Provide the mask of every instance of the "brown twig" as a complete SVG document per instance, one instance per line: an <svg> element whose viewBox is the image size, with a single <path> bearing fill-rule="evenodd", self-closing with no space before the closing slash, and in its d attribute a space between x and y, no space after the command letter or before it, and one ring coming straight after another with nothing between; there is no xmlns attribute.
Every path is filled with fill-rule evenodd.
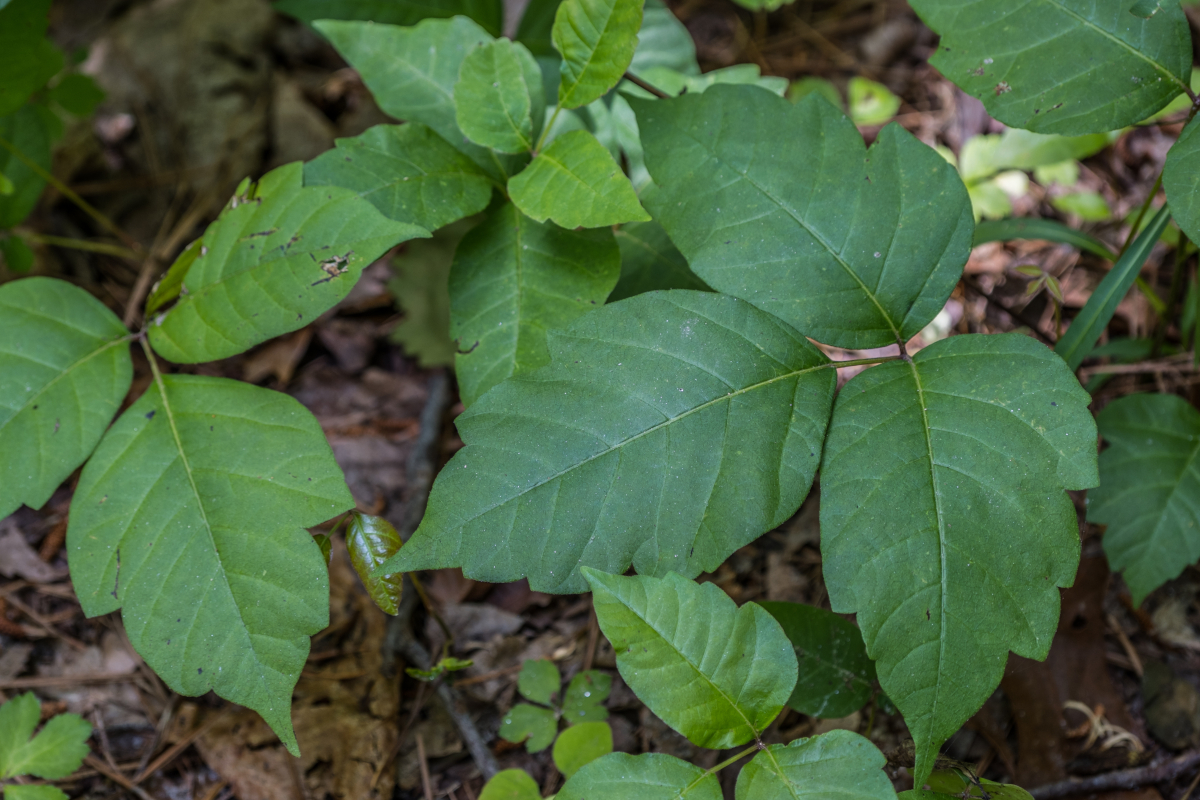
<svg viewBox="0 0 1200 800"><path fill-rule="evenodd" d="M589 608L588 627L588 636L584 659L581 669L585 671L592 669L598 644L599 634L598 619L593 605Z"/></svg>
<svg viewBox="0 0 1200 800"><path fill-rule="evenodd" d="M85 757L85 763L100 774L108 778L123 788L133 793L141 800L152 800L151 796L143 789L132 782L125 776L118 771L114 771L103 761L90 754Z"/></svg>
<svg viewBox="0 0 1200 800"><path fill-rule="evenodd" d="M668 99L672 96L652 85L630 72L626 72L623 77L640 88L661 99Z"/></svg>
<svg viewBox="0 0 1200 800"><path fill-rule="evenodd" d="M68 523L68 518L64 516L47 534L43 540L39 548L39 557L46 562L52 562L64 544Z"/></svg>
<svg viewBox="0 0 1200 800"><path fill-rule="evenodd" d="M165 751L147 766L139 772L133 780L135 784L144 780L150 775L169 764L185 750L208 731L229 712L231 706L226 708L198 726L181 740Z"/></svg>
<svg viewBox="0 0 1200 800"><path fill-rule="evenodd" d="M1030 794L1037 800L1052 800L1088 793L1098 793L1120 790L1132 790L1169 781L1200 764L1200 751L1194 751L1169 760L1161 760L1144 767L1109 772L1082 779L1069 779L1030 790Z"/></svg>
<svg viewBox="0 0 1200 800"><path fill-rule="evenodd" d="M0 689L10 689L15 690L96 684L127 682L134 680L134 673L89 673L89 674L65 676L47 676L16 678L0 681Z"/></svg>

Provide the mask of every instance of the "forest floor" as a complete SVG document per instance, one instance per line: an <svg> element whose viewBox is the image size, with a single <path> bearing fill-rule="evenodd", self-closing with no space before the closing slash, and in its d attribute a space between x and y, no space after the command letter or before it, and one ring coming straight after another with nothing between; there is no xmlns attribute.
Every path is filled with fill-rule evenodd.
<svg viewBox="0 0 1200 800"><path fill-rule="evenodd" d="M501 719L515 701L517 672L525 659L551 658L567 678L584 668L606 670L615 678L609 708L616 750L666 753L709 767L729 754L696 748L655 718L620 680L611 647L598 630L589 596L553 596L531 591L525 583L486 585L448 569L423 575L430 602L453 637L448 651L474 664L447 680L461 720L452 719L435 687L407 677L403 669L412 641L438 653L446 640L437 618L412 599L391 619L369 602L341 547L333 550L331 627L316 636L293 700L302 758L292 759L257 715L213 696L188 698L175 695L131 650L117 614L85 620L69 581L63 544L73 480L40 511L23 508L0 525L0 700L30 689L42 699L44 715L70 709L93 723L92 754L80 770L57 783L73 797L136 796L141 800L477 799L484 780L462 732L472 728L502 767L524 767L549 795L563 783L546 750L534 755L495 736ZM55 173L159 257L140 264L70 250L40 250L37 270L83 285L130 323L151 280L216 214L239 178L316 154L387 119L334 51L310 30L273 12L265 0L55 0L51 34L68 53L87 47L89 67L109 94L95 118L70 129L55 158ZM1093 779L1074 796L1179 800L1194 793L1200 771L1200 574L1193 567L1135 608L1119 576L1109 575L1096 528L1083 522L1083 494L1077 496L1084 557L1074 588L1064 591L1060 631L1044 664L1011 656L1002 687L946 746L947 755L976 765L983 776L1035 789L1073 777ZM452 423L461 407L449 369L421 367L390 335L403 320L391 293L392 267L386 258L369 268L349 298L311 325L234 359L184 370L241 379L291 393L318 417L360 507L409 530L421 512L431 476L461 445ZM903 100L895 120L927 143L958 153L971 137L1004 129L926 62L937 39L901 0L800 0L770 15L746 12L726 0L684 0L669 4L693 35L703 69L753 62L769 75L827 78L842 89L853 75L882 82ZM943 315L953 333L1025 330L1050 343L1057 335L1053 305L1046 291L1030 298L1018 266L1035 265L1060 280L1068 316L1081 306L1106 270L1106 262L1068 246L1029 241L977 247ZM791 521L734 554L710 579L737 601L786 600L830 607L821 572L816 492ZM1107 199L1113 219L1086 227L1116 249L1129 233L1123 220L1146 199L1179 126L1135 127L1082 165L1079 183ZM769 729L768 741L785 741L834 729L858 730L888 752L907 737L903 720L873 704L842 719L814 719L787 709ZM1095 411L1117 396L1148 389L1185 392L1196 405L1200 378L1189 363L1162 360L1155 369L1117 374L1095 396ZM28 226L44 234L83 237L96 233L91 221L49 191ZM1148 336L1155 320L1144 295L1135 292L1118 309L1109 336ZM1051 190L1033 184L1013 201L1015 214L1081 222L1054 209ZM1167 294L1161 244L1142 273L1149 285ZM150 381L148 366L135 349L134 396ZM897 788L912 788L905 770L894 769ZM728 770L724 786L731 799L736 770ZM1064 796L1058 788L1046 788L1035 797ZM417 303L409 315L437 314Z"/></svg>

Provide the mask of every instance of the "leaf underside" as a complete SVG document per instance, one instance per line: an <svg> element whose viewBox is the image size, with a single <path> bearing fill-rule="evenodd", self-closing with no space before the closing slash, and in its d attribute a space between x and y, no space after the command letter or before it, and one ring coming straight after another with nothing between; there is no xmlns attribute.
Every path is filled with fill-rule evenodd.
<svg viewBox="0 0 1200 800"><path fill-rule="evenodd" d="M774 744L755 755L739 774L735 791L735 800L798 800L802 798L821 799L840 796L852 797L858 800L895 800L895 791L884 769L886 758L868 739L849 731L835 730L819 736L796 740L787 745Z"/></svg>
<svg viewBox="0 0 1200 800"><path fill-rule="evenodd" d="M567 781L554 800L628 800L635 797L642 800L720 800L724 797L717 776L673 756L655 753L648 753L635 756L624 753L612 753L586 765Z"/></svg>

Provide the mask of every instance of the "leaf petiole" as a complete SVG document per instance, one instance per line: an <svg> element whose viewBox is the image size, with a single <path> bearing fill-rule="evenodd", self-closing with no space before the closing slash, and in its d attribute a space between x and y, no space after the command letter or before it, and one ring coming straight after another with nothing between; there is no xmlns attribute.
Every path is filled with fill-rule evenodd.
<svg viewBox="0 0 1200 800"><path fill-rule="evenodd" d="M707 770L688 785L681 794L685 796L690 790L699 784L710 776L715 774L745 757L763 748L759 741Z"/></svg>

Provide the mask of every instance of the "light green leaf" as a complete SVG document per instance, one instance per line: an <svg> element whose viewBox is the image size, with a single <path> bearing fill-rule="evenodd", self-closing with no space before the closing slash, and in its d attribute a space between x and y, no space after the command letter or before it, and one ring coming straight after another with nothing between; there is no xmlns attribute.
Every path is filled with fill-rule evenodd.
<svg viewBox="0 0 1200 800"><path fill-rule="evenodd" d="M638 40L637 34L642 24L642 0L566 0L558 7L552 31L553 46L562 55L559 103L562 108L571 109L586 105L602 96L619 82L632 61Z"/></svg>
<svg viewBox="0 0 1200 800"><path fill-rule="evenodd" d="M585 765L613 752L613 739L612 730L605 721L580 723L564 731L558 738L553 747L552 756L555 765L564 776L569 779Z"/></svg>
<svg viewBox="0 0 1200 800"><path fill-rule="evenodd" d="M753 11L773 11L792 1L790 0L736 0L734 1L743 7Z"/></svg>
<svg viewBox="0 0 1200 800"><path fill-rule="evenodd" d="M1168 394L1136 394L1109 403L1097 417L1100 432L1109 445L1100 456L1100 486L1088 496L1088 520L1106 526L1103 542L1112 569L1121 570L1137 605L1157 587L1181 574L1185 567L1200 560L1200 413L1179 396Z"/></svg>
<svg viewBox="0 0 1200 800"><path fill-rule="evenodd" d="M606 673L593 670L578 672L570 682L563 704L562 717L570 725L586 722L602 722L608 718L608 713L603 704L611 692L612 678Z"/></svg>
<svg viewBox="0 0 1200 800"><path fill-rule="evenodd" d="M499 772L490 779L484 787L478 800L541 800L540 790L537 784L527 773L520 769L508 769Z"/></svg>
<svg viewBox="0 0 1200 800"><path fill-rule="evenodd" d="M385 518L362 514L356 511L352 515L346 534L346 543L352 566L363 582L368 594L380 609L391 615L396 615L402 592L402 575L378 576L373 574L376 568L400 549L402 541L396 530Z"/></svg>
<svg viewBox="0 0 1200 800"><path fill-rule="evenodd" d="M787 704L801 713L818 718L838 718L847 716L861 708L870 700L875 673L874 664L867 655L861 634L856 626L830 611L811 606L787 602L761 602L761 606L778 621L794 647L803 680L799 680Z"/></svg>
<svg viewBox="0 0 1200 800"><path fill-rule="evenodd" d="M1028 170L1069 160L1080 160L1098 153L1115 140L1116 133L1100 133L1072 136L1065 136L1053 134L1041 134L1014 128L1010 128L996 138L996 146L991 157L994 170L1015 169Z"/></svg>
<svg viewBox="0 0 1200 800"><path fill-rule="evenodd" d="M90 116L98 105L104 100L105 94L90 76L74 73L64 76L48 93L49 99L57 103L70 113L77 116Z"/></svg>
<svg viewBox="0 0 1200 800"><path fill-rule="evenodd" d="M277 10L311 24L317 20L359 20L401 26L412 26L427 18L446 18L462 15L476 21L491 35L500 36L503 26L504 5L502 0L276 0L274 5Z"/></svg>
<svg viewBox="0 0 1200 800"><path fill-rule="evenodd" d="M0 239L0 253L3 257L5 265L12 274L27 273L33 268L36 259L33 251L23 239L15 235L10 235Z"/></svg>
<svg viewBox="0 0 1200 800"><path fill-rule="evenodd" d="M898 111L902 101L884 85L858 76L851 78L847 86L849 116L856 125L866 126L881 125L892 119Z"/></svg>
<svg viewBox="0 0 1200 800"><path fill-rule="evenodd" d="M1034 179L1043 186L1049 187L1055 184L1064 187L1072 187L1078 183L1080 177L1079 162L1072 160L1067 160L1034 168Z"/></svg>
<svg viewBox="0 0 1200 800"><path fill-rule="evenodd" d="M32 740L22 741L16 748L0 754L0 775L7 777L30 775L50 780L62 778L77 770L90 750L87 741L92 732L92 726L76 714L59 714L49 720ZM22 723L19 731L26 740L31 727ZM34 698L33 706L36 710L40 706Z"/></svg>
<svg viewBox="0 0 1200 800"><path fill-rule="evenodd" d="M546 659L525 660L518 677L518 690L526 699L549 706L557 704L561 688L561 676L558 669L553 662Z"/></svg>
<svg viewBox="0 0 1200 800"><path fill-rule="evenodd" d="M86 291L58 279L35 277L0 284L0 455L0 520L23 504L39 509L57 488L92 453L129 390L133 374L126 329L112 312Z"/></svg>
<svg viewBox="0 0 1200 800"><path fill-rule="evenodd" d="M374 126L358 137L336 140L335 147L304 165L304 182L306 186L332 185L350 189L367 200L386 217L432 231L484 210L492 196L492 182L479 166L450 145L429 127L418 123Z"/></svg>
<svg viewBox="0 0 1200 800"><path fill-rule="evenodd" d="M722 800L722 790L717 776L673 756L664 754L650 753L635 756L624 753L612 753L586 765L566 783L556 796L555 800L656 800Z"/></svg>
<svg viewBox="0 0 1200 800"><path fill-rule="evenodd" d="M638 76L656 88L669 95L698 94L715 85L729 84L740 85L749 84L758 86L780 96L784 96L789 85L786 79L774 76L762 76L759 66L753 64L739 64L695 75L683 73L667 67L659 66L647 68ZM626 80L620 87L621 92L629 97L652 98L652 94Z"/></svg>
<svg viewBox="0 0 1200 800"><path fill-rule="evenodd" d="M270 171L256 184L244 184L215 222L205 232L200 253L185 274L179 302L150 324L149 340L157 352L176 363L195 363L229 357L275 336L304 327L347 295L363 269L393 246L405 240L430 236L428 232L414 225L389 220L351 190L338 187L301 187L303 165L299 161Z"/></svg>
<svg viewBox="0 0 1200 800"><path fill-rule="evenodd" d="M940 745L980 707L999 683L1009 649L1028 658L1044 659L1056 629L1060 604L1058 589L1073 582L1080 550L1076 512L1065 490L1096 486L1096 427L1087 408L1090 398L1055 354L1028 336L1017 334L952 336L923 349L911 359L872 367L851 380L838 396L822 462L821 542L823 566L833 611L856 616L883 690L901 711L916 743L915 784L924 784Z"/></svg>
<svg viewBox="0 0 1200 800"><path fill-rule="evenodd" d="M628 70L640 77L643 71L656 67L666 67L687 75L700 75L700 69L697 61L695 44L689 31L668 7L660 0L646 0L643 11L643 19L638 34L638 43Z"/></svg>
<svg viewBox="0 0 1200 800"><path fill-rule="evenodd" d="M209 691L259 712L293 754L299 755L290 718L291 693L309 652L309 637L328 625L328 576L320 550L305 528L318 524L355 505L317 420L293 398L231 379L167 374L119 418L84 469L72 505L67 541L72 580L86 615L95 616L122 608L124 626L135 649L175 693L196 697Z"/></svg>
<svg viewBox="0 0 1200 800"><path fill-rule="evenodd" d="M500 39L477 47L468 53L462 64L454 92L457 124L470 141L506 153L518 153L532 151L546 111L540 70L534 57L524 46L506 39Z"/></svg>
<svg viewBox="0 0 1200 800"><path fill-rule="evenodd" d="M549 334L550 366L498 385L455 420L466 447L458 451L438 477L421 527L385 569L390 572L457 565L471 578L501 583L529 576L532 589L576 593L588 587L578 571L583 564L619 574L633 564L641 574L663 575L672 570L690 575L714 569L733 552L789 518L807 495L820 456L835 380L827 360L799 331L733 297L681 290L640 295L586 314L565 331Z"/></svg>
<svg viewBox="0 0 1200 800"><path fill-rule="evenodd" d="M67 800L68 796L60 789L52 785L41 784L37 785L8 785L2 787L5 800Z"/></svg>
<svg viewBox="0 0 1200 800"><path fill-rule="evenodd" d="M614 232L621 256L621 276L608 301L612 302L649 291L668 289L691 289L701 291L710 291L709 287L690 270L686 260L670 240L665 231L656 221L628 223Z"/></svg>
<svg viewBox="0 0 1200 800"><path fill-rule="evenodd" d="M912 0L913 9L942 39L930 63L971 95L981 100L991 115L1009 126L1047 133L1079 134L1104 132L1135 124L1157 111L1185 89L1193 58L1187 20L1179 6L1142 20L1127 12L1128 4L1119 2L1097 3L1090 0L1031 0L1009 5L960 0Z"/></svg>
<svg viewBox="0 0 1200 800"><path fill-rule="evenodd" d="M602 304L615 285L619 274L619 253L610 230L568 231L549 223L535 223L509 203L493 210L482 224L470 232L460 244L450 273L451 337L459 344L455 362L463 402L468 406L505 378L541 367L549 362L547 333L559 329Z"/></svg>
<svg viewBox="0 0 1200 800"><path fill-rule="evenodd" d="M62 55L45 37L51 0L14 0L8 4L0 7L0 53L5 54L0 61L0 115L7 115L17 110L36 91L43 87L48 80L62 69L63 63Z"/></svg>
<svg viewBox="0 0 1200 800"><path fill-rule="evenodd" d="M740 297L781 318L821 342L845 348L880 347L913 337L940 311L958 279L969 252L973 220L967 193L955 170L941 156L895 125L884 128L869 152L852 122L822 98L810 96L795 104L750 86L715 86L701 95L651 101L630 101L638 115L648 168L660 190L645 201L700 278L717 290ZM783 138L763 138L761 131L788 131Z"/></svg>
<svg viewBox="0 0 1200 800"><path fill-rule="evenodd" d="M742 770L738 777L735 793L736 800L800 800L807 797L814 800L840 796L852 797L856 800L895 800L896 793L884 769L886 758L868 739L849 731L835 730L819 736L795 740L788 745L774 744L757 754Z"/></svg>
<svg viewBox="0 0 1200 800"><path fill-rule="evenodd" d="M805 77L791 83L786 93L786 97L793 102L797 102L810 94L816 94L829 101L831 105L840 110L844 108L843 100L838 90L831 82L826 79L815 77Z"/></svg>
<svg viewBox="0 0 1200 800"><path fill-rule="evenodd" d="M515 743L526 742L526 750L531 753L539 752L549 746L554 739L557 732L557 718L553 710L524 703L519 703L513 707L503 719L498 733L504 740Z"/></svg>
<svg viewBox="0 0 1200 800"><path fill-rule="evenodd" d="M611 155L589 131L573 131L558 136L534 159L526 169L509 181L508 188L512 201L524 214L540 222L550 219L564 228L597 228L634 221L647 221L651 218L642 207L631 184Z"/></svg>
<svg viewBox="0 0 1200 800"><path fill-rule="evenodd" d="M40 719L40 702L32 692L26 692L0 705L0 778L8 778L21 774L16 757L31 737Z"/></svg>
<svg viewBox="0 0 1200 800"><path fill-rule="evenodd" d="M1194 121L1186 127L1176 143L1168 152L1162 178L1164 189L1175 220L1186 235L1194 242L1200 242L1200 125Z"/></svg>
<svg viewBox="0 0 1200 800"><path fill-rule="evenodd" d="M1051 204L1059 211L1077 216L1085 222L1103 221L1111 218L1112 214L1107 202L1103 196L1096 192L1090 191L1080 191L1051 197Z"/></svg>
<svg viewBox="0 0 1200 800"><path fill-rule="evenodd" d="M48 109L38 105L29 104L6 116L0 117L0 136L44 170L50 171L52 145L61 133L61 124ZM0 147L0 170L13 185L13 191L0 196L0 229L13 227L23 221L34 208L45 185L45 181L20 159L6 149Z"/></svg>
<svg viewBox="0 0 1200 800"><path fill-rule="evenodd" d="M664 578L614 576L586 567L582 570L592 589L596 616L602 631L612 643L621 677L654 714L697 745L716 749L733 747L758 738L782 709L797 680L797 668L792 646L774 618L754 602L739 608L715 583L698 584L672 572Z"/></svg>

